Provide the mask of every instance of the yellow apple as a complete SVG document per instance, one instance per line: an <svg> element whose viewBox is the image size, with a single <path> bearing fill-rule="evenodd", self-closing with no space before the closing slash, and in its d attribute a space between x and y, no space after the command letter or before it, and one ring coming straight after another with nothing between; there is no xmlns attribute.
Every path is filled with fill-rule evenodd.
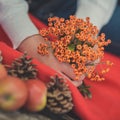
<svg viewBox="0 0 120 120"><path fill-rule="evenodd" d="M13 111L17 110L22 107L25 103L27 99L28 92L25 84L24 81L23 81L20 79L16 77L8 76L4 78L2 79L4 80L0 80L0 109L6 111Z"/></svg>

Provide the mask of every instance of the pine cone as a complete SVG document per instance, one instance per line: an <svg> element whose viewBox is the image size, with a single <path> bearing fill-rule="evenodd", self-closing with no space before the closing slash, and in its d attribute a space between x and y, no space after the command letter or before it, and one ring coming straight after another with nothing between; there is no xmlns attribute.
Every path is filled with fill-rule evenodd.
<svg viewBox="0 0 120 120"><path fill-rule="evenodd" d="M18 58L12 63L11 67L8 68L8 74L14 76L18 77L25 80L29 79L33 79L36 78L37 74L37 69L34 68L35 65L30 62L32 62L32 58L28 58L27 55L27 53L24 53L24 55L22 57Z"/></svg>
<svg viewBox="0 0 120 120"><path fill-rule="evenodd" d="M47 108L54 113L59 114L63 114L68 112L73 109L72 97L71 93L67 84L66 84L64 79L59 77L56 75L57 76L53 76L52 75L51 80L48 84L47 87L48 87L47 102Z"/></svg>

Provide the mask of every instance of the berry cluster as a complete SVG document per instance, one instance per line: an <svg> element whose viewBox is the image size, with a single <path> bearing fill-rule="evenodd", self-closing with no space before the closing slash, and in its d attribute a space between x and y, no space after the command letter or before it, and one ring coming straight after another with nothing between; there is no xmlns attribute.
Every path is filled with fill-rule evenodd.
<svg viewBox="0 0 120 120"><path fill-rule="evenodd" d="M89 78L92 80L96 80L100 81L105 79L103 77L101 78L97 73L96 75L94 71L96 65L99 64L104 55L104 47L111 43L111 39L105 40L105 34L103 33L98 36L98 31L97 27L92 24L89 17L86 18L86 20L80 19L76 17L71 15L69 18L70 19L65 20L64 18L53 17L48 19L48 28L47 28L40 30L40 35L44 37L46 41L47 40L50 41L50 46L46 46L52 48L54 56L58 59L59 62L69 63L73 69L73 71L76 77L75 80L78 80L80 76L84 74ZM48 50L46 53L47 47L43 52L43 45L41 50L41 43L40 46L38 48L38 52L41 53L45 55L47 53L48 55ZM109 71L108 69L106 70L102 70L102 73ZM51 38L50 35L54 36L52 39L54 40L52 41L50 40ZM111 64L113 63L108 63Z"/></svg>

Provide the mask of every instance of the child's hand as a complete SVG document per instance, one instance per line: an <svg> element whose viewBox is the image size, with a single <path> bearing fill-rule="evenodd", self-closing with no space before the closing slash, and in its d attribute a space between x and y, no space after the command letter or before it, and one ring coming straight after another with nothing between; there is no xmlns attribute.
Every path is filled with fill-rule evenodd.
<svg viewBox="0 0 120 120"><path fill-rule="evenodd" d="M32 36L24 40L18 48L19 51L24 52L26 51L28 55L29 55L34 58L38 59L41 63L45 64L50 67L52 68L63 75L65 77L73 79L75 78L75 76L72 69L69 64L65 63L60 63L54 56L52 52L53 51L49 51L49 55L45 55L45 56L40 55L37 51L37 47L40 43L44 43L45 42L43 38L39 35L35 35L33 36ZM82 80L83 80L85 76L83 76L85 75L81 76L77 82L74 82L75 85L78 86L80 85Z"/></svg>

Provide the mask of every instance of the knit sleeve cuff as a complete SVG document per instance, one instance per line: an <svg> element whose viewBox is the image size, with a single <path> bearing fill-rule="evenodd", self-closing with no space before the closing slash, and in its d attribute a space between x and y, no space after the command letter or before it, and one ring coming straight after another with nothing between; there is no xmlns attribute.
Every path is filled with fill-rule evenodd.
<svg viewBox="0 0 120 120"><path fill-rule="evenodd" d="M7 6L4 2L4 0L2 6L3 8L1 12L1 14L2 18L0 19L1 25L6 33L10 39L13 45L14 49L16 49L24 39L35 34L38 34L39 32L38 30L32 22L29 17L28 12L28 6L26 2L20 1L22 0L16 1L12 0L13 2L14 3L9 3Z"/></svg>

